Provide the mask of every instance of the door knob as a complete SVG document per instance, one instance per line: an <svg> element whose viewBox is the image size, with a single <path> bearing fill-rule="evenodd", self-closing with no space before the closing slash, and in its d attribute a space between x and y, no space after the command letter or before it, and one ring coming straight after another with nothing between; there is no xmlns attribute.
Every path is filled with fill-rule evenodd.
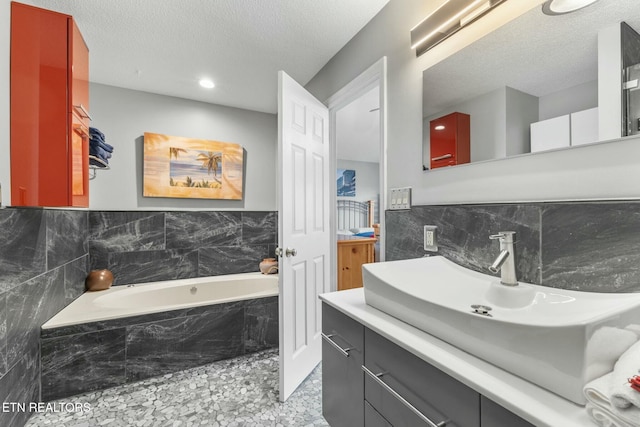
<svg viewBox="0 0 640 427"><path fill-rule="evenodd" d="M282 257L283 253L282 249L281 247L277 247L275 250L275 253L276 257Z"/></svg>
<svg viewBox="0 0 640 427"><path fill-rule="evenodd" d="M285 255L288 257L295 256L297 255L297 250L294 248L287 248L285 251Z"/></svg>

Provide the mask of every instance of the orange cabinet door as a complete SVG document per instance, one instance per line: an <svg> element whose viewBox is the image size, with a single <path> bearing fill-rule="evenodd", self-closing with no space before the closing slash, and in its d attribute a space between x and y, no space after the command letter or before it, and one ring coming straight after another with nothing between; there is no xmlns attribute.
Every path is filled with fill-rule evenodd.
<svg viewBox="0 0 640 427"><path fill-rule="evenodd" d="M73 162L85 169L84 176L88 176L88 138L86 154L79 155L76 149L82 146L83 152L85 142L74 142L71 115L70 82L72 65L70 49L73 45L70 29L72 20L70 16L18 3L11 2L11 91L10 95L11 127L11 204L17 206L88 206L88 185L77 186L76 191L83 194L77 198L73 195Z"/></svg>
<svg viewBox="0 0 640 427"><path fill-rule="evenodd" d="M470 159L470 116L466 114L455 112L437 119L430 121L430 163L431 169L460 164L469 163Z"/></svg>
<svg viewBox="0 0 640 427"><path fill-rule="evenodd" d="M85 42L75 22L70 18L69 23L70 44L69 67L71 71L69 75L70 99L68 103L71 134L70 153L70 197L72 206L85 207L89 205L89 180L88 175L89 137L89 52Z"/></svg>

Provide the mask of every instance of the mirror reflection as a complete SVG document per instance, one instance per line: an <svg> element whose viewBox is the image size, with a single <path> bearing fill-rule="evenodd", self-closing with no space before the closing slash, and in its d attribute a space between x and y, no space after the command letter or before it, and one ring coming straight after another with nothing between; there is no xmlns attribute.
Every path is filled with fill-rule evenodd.
<svg viewBox="0 0 640 427"><path fill-rule="evenodd" d="M423 169L427 170L553 149L569 148L576 145L605 141L640 132L640 69L640 11L635 0L608 0L599 2L570 14L553 16L545 15L540 7L536 7L423 72Z"/></svg>

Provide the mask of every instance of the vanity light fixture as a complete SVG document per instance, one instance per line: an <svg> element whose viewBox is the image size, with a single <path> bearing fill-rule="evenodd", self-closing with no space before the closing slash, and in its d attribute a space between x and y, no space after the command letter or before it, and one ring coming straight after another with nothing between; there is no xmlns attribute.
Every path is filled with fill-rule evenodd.
<svg viewBox="0 0 640 427"><path fill-rule="evenodd" d="M210 79L202 78L204 79L200 79L199 82L200 86L207 89L211 89L215 87L215 84Z"/></svg>
<svg viewBox="0 0 640 427"><path fill-rule="evenodd" d="M599 0L547 0L542 7L543 13L550 15L560 15L570 13L578 10L588 6L594 3Z"/></svg>
<svg viewBox="0 0 640 427"><path fill-rule="evenodd" d="M416 50L416 56L419 56L454 34L466 26L477 20L507 0L446 0L443 4L429 15L421 22L411 29L411 48Z"/></svg>

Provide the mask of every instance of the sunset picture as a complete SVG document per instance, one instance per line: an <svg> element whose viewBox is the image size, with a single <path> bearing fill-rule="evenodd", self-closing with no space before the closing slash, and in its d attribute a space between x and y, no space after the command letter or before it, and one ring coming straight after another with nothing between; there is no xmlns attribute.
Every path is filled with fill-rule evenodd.
<svg viewBox="0 0 640 427"><path fill-rule="evenodd" d="M242 200L243 148L238 144L171 136L151 133L144 133L144 189L143 196L150 197L200 198Z"/></svg>

